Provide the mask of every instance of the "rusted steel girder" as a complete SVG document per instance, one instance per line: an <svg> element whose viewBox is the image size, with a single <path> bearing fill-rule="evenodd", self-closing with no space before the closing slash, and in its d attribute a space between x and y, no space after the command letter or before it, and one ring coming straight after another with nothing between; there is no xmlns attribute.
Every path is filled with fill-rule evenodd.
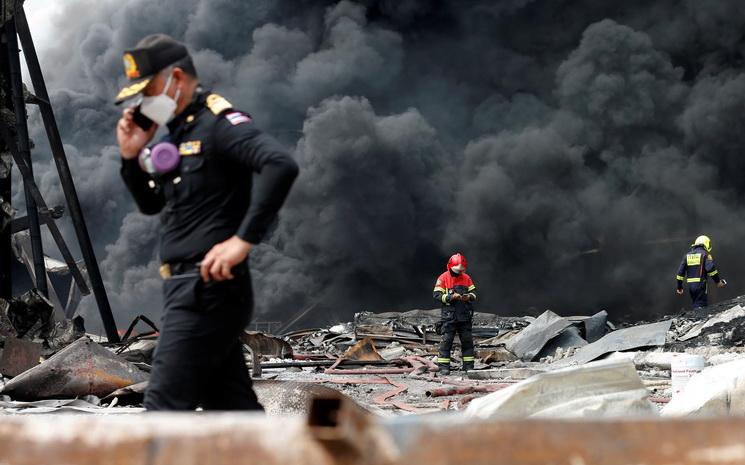
<svg viewBox="0 0 745 465"><path fill-rule="evenodd" d="M598 420L557 420L469 421L456 414L409 416L380 420L339 399L320 399L314 402L308 421L300 417L267 417L257 414L172 414L152 413L144 415L102 416L65 415L7 416L0 418L0 462L11 465L56 464L185 465L206 463L224 465L251 463L297 465L313 464L386 465L411 464L444 465L452 464L487 465L739 465L745 462L745 418L689 419L634 419L614 421Z"/></svg>
<svg viewBox="0 0 745 465"><path fill-rule="evenodd" d="M467 423L421 422L410 430L395 463L425 463L429 465L441 465L457 463L507 465L731 465L745 463L745 418L706 419L584 420L523 420Z"/></svg>

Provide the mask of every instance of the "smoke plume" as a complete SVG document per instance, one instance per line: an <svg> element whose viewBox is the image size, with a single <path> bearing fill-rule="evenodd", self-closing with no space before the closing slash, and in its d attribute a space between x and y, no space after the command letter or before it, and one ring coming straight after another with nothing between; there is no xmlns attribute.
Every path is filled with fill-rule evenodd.
<svg viewBox="0 0 745 465"><path fill-rule="evenodd" d="M715 294L717 300L741 293L745 267L738 238L745 232L745 218L739 206L745 195L739 176L745 169L745 135L744 10L738 0L562 0L456 1L384 0L254 0L66 1L58 10L38 49L119 326L141 312L156 318L161 314L157 264L158 220L138 214L117 174L119 165L113 130L118 114L111 100L122 80L121 52L148 33L165 32L185 41L193 53L201 80L253 116L258 125L284 142L303 168L274 234L251 255L258 320L286 320L300 310L314 306L306 325L350 318L354 311L432 308L431 287L452 252L463 251L480 291L479 310L508 315L550 309L567 315L607 309L615 319L645 319L678 310L688 302L673 295L675 269L692 239L703 232L713 237L718 265L732 286ZM39 122L32 122L37 178L51 205L63 201ZM96 321L93 299L84 300L88 321Z"/></svg>

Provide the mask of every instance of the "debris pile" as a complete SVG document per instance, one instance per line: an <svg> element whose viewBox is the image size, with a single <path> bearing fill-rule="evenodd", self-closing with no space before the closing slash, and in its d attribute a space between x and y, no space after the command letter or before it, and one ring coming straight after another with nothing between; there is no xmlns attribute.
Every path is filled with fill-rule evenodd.
<svg viewBox="0 0 745 465"><path fill-rule="evenodd" d="M476 357L475 369L443 376L435 363L440 337L435 330L440 310L356 314L353 320L328 327L298 330L279 336L247 330L242 336L247 362L255 381L257 393L270 415L306 413L314 397L342 396L367 411L386 416L456 410L477 418L642 415L685 415L731 412L726 403L743 395L738 367L745 361L745 297L698 312L616 328L604 311L588 316L562 317L548 310L536 317L505 317L484 313L474 314ZM89 335L80 338L80 329L68 320L57 323L45 340L39 322L45 320L38 301L29 296L23 298L39 317L35 321L15 320L9 304L0 313L0 334L4 347L0 360L4 384L0 412L11 413L58 410L121 412L140 412L159 329L143 316L135 320L119 343L109 344ZM674 397L671 379L675 364L692 355L700 362L700 369L678 372L678 391ZM139 321L151 326L149 332L133 335ZM453 358L454 368L461 364L457 339Z"/></svg>
<svg viewBox="0 0 745 465"><path fill-rule="evenodd" d="M745 326L745 298L711 307L708 312L688 313L654 322L644 322L619 328L609 321L605 310L589 316L562 317L548 310L537 317L503 317L481 313L474 316L477 362L474 370L441 377L434 364L440 339L434 329L439 317L439 310L416 310L400 313L357 313L353 321L326 328L292 332L286 336L298 360L316 359L316 367L296 367L291 371L279 368L280 360L266 360L264 376L272 379L324 383L333 386L367 408L383 414L419 413L424 411L478 409L481 401L468 408L473 399L507 396L512 392L553 392L550 397L568 408L544 406L537 411L525 405L510 413L519 416L549 416L635 414L655 414L672 400L671 366L675 358L687 353L702 355L710 366L745 357L745 334L737 330ZM621 392L593 393L593 373L613 374L618 378L611 384L625 386ZM371 355L365 359L350 357L350 347L365 348ZM549 386L552 381L577 388L558 390L570 397L563 399ZM573 402L579 402L587 408L575 408ZM460 364L457 348L453 360Z"/></svg>

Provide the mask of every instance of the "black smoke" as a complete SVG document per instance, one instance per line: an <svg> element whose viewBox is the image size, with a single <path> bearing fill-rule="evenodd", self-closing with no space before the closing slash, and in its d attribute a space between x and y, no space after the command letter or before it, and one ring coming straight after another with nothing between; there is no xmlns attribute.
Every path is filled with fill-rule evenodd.
<svg viewBox="0 0 745 465"><path fill-rule="evenodd" d="M614 318L645 318L675 311L687 303L672 296L676 266L692 239L703 232L715 238L715 256L732 287L715 293L718 300L741 292L745 269L739 239L745 231L745 217L739 207L743 199L745 78L743 67L745 11L737 0L685 0L627 1L571 0L437 1L413 0L317 1L263 0L101 1L69 0L54 21L53 42L40 44L43 67L119 325L139 313L158 316L157 220L137 214L120 180L113 130L118 110L110 103L121 81L121 51L148 33L165 32L188 42L203 81L252 114L260 126L287 143L303 169L273 236L252 255L259 320L285 320L299 310L316 306L306 325L350 317L353 311L431 307L431 286L452 252L464 251L481 294L479 310L516 315L548 307L565 315L608 309ZM48 199L62 200L45 152L40 124L31 125L37 144L37 173ZM86 312L92 315L94 303L88 298Z"/></svg>

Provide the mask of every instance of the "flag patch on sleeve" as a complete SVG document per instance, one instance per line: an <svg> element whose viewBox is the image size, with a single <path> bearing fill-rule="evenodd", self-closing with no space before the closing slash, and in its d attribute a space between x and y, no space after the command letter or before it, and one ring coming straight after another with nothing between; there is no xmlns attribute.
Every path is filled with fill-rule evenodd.
<svg viewBox="0 0 745 465"><path fill-rule="evenodd" d="M252 121L249 116L243 113L239 112L232 112L227 114L226 113L226 117L231 124L236 125L243 123L249 123Z"/></svg>

